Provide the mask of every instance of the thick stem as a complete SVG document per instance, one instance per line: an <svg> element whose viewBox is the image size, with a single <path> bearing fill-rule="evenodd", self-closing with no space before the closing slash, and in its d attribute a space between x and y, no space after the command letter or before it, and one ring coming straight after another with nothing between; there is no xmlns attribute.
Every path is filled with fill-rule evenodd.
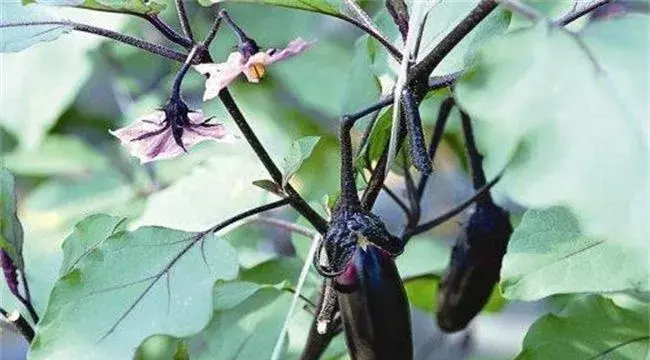
<svg viewBox="0 0 650 360"><path fill-rule="evenodd" d="M29 323L19 312L15 311L9 313L4 309L0 307L0 313L8 322L13 324L16 328L27 341L29 343L31 343L35 335L35 331Z"/></svg>
<svg viewBox="0 0 650 360"><path fill-rule="evenodd" d="M206 37L203 43L206 48L210 47L209 46L215 38L218 31L219 30L222 19L223 18L219 15L218 15L213 24L210 31Z"/></svg>
<svg viewBox="0 0 650 360"><path fill-rule="evenodd" d="M189 23L188 18L185 7L182 0L175 0L175 4L176 6L180 24L184 34L192 43L195 43L191 27Z"/></svg>
<svg viewBox="0 0 650 360"><path fill-rule="evenodd" d="M234 100L228 90L225 87L219 94L220 99L255 153L274 181L278 184L282 184L282 173L272 159L251 128ZM289 183L285 188L291 206L295 209L310 222L319 233L324 234L328 228L327 223L316 211L312 209Z"/></svg>
<svg viewBox="0 0 650 360"><path fill-rule="evenodd" d="M182 46L189 51L192 48L193 44L191 40L179 34L170 27L162 20L158 16L154 14L148 15L139 15L153 25L162 35L172 42Z"/></svg>
<svg viewBox="0 0 650 360"><path fill-rule="evenodd" d="M31 295L27 279L23 271L20 272L21 275L23 287L25 293L25 297L18 297L19 301L23 304L29 313L32 319L35 324L39 322L39 318L38 314L33 306L31 299Z"/></svg>
<svg viewBox="0 0 650 360"><path fill-rule="evenodd" d="M409 75L408 82L414 85L413 90L415 91L416 99L421 100L427 92L427 80L430 74L461 40L468 34L497 7L497 2L493 0L482 0L444 39L419 63L415 65Z"/></svg>
<svg viewBox="0 0 650 360"><path fill-rule="evenodd" d="M190 68L195 57L199 51L198 47L194 47L190 52L175 77L173 82L172 89L172 98L180 99L180 90L182 82L189 69Z"/></svg>
<svg viewBox="0 0 650 360"><path fill-rule="evenodd" d="M470 118L464 111L461 111L461 118L464 136L471 169L473 185L475 189L478 189L485 185L486 179L482 166L483 157L478 150L476 145ZM491 198L488 190L484 196L479 197L476 202L491 202Z"/></svg>
<svg viewBox="0 0 650 360"><path fill-rule="evenodd" d="M341 158L341 176L340 180L341 184L341 197L340 204L343 206L348 206L357 208L361 207L357 193L352 157L352 148L350 132L353 124L359 118L354 118L347 116L343 116L340 126Z"/></svg>
<svg viewBox="0 0 650 360"><path fill-rule="evenodd" d="M65 21L41 21L39 22L24 22L4 24L0 25L0 28L9 27L31 26L48 25L52 25L71 26L74 30L89 33L108 38L136 47L157 55L170 59L183 62L187 56L187 55L168 48L110 30L80 23Z"/></svg>
<svg viewBox="0 0 650 360"><path fill-rule="evenodd" d="M327 331L322 335L319 331L319 323L322 319L321 314L317 314L314 318L310 328L305 348L304 348L300 358L302 360L319 360L327 348L329 344L340 331L338 329L340 325L340 318L336 321L338 322L332 321L328 327ZM319 312L323 307L324 303L329 300L328 291L332 291L330 286L328 290L327 280L324 280L321 289L321 291L316 308ZM338 302L333 303L334 308L326 310L334 314L338 311Z"/></svg>

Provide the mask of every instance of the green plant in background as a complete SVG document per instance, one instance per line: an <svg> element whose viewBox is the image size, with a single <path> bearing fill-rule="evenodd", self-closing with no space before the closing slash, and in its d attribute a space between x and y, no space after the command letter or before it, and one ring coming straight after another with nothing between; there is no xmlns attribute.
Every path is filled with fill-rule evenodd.
<svg viewBox="0 0 650 360"><path fill-rule="evenodd" d="M403 359L425 356L413 348L409 307L434 312L442 331L462 331L481 310L498 311L504 301L546 299L558 305L530 327L517 359L644 359L650 350L648 211L648 5L638 1L401 1L357 3L353 0L174 1L175 12L166 1L15 1L1 3L0 44L3 53L1 121L2 157L0 262L4 276L0 313L29 341L29 359L316 359L320 358ZM434 217L427 209L440 201L429 193L445 156L467 163L475 192ZM452 251L431 231L471 208ZM511 223L506 197L527 209L517 225ZM388 212L375 206L381 193L387 196ZM175 14L181 30L169 24Z"/></svg>

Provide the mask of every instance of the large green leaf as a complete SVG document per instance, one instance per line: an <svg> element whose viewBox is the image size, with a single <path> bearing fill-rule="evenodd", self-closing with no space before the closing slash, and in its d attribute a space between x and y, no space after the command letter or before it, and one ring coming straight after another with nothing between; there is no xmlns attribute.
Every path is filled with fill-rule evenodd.
<svg viewBox="0 0 650 360"><path fill-rule="evenodd" d="M0 105L0 125L15 136L21 147L34 148L38 146L49 129L55 122L59 116L74 99L91 72L91 65L86 56L86 51L98 42L68 35L55 42L43 43L24 52L3 55L2 76L4 80L0 83L3 99ZM65 61L53 61L56 59L65 59Z"/></svg>
<svg viewBox="0 0 650 360"><path fill-rule="evenodd" d="M510 23L510 12L498 7L466 36L461 40L436 68L432 75L444 75L463 70L468 66L475 52L488 40L505 33ZM442 1L434 5L428 16L423 32L420 52L417 59L421 59L434 49L437 44L481 1L473 0L471 1Z"/></svg>
<svg viewBox="0 0 650 360"><path fill-rule="evenodd" d="M105 10L121 12L129 12L141 14L147 14L158 13L166 7L166 1L162 0L83 0L85 1L80 1L78 6L91 9Z"/></svg>
<svg viewBox="0 0 650 360"><path fill-rule="evenodd" d="M618 306L613 300L594 295L576 299L558 314L549 314L536 321L529 330L524 340L523 351L517 356L516 360L577 359L610 359L633 360L647 359L647 355L650 348L650 335L649 320L650 308L646 302L644 309L634 310Z"/></svg>
<svg viewBox="0 0 650 360"><path fill-rule="evenodd" d="M480 150L486 155L484 162L488 175L492 176L508 165L508 169L497 188L525 206L534 208L565 205L576 215L585 235L607 240L648 246L647 220L649 189L648 152L648 82L641 74L646 74L650 51L647 40L648 16L636 15L592 23L579 35L543 25L509 34L481 50L476 69L458 84L454 93L458 103L474 118Z"/></svg>
<svg viewBox="0 0 650 360"><path fill-rule="evenodd" d="M556 207L545 210L529 210L523 217L521 222L511 237L501 273L501 286L505 296L512 299L533 300L555 294L589 292L607 292L629 290L650 291L650 283L647 276L649 269L648 253L610 241L588 237L581 233L576 218L565 208Z"/></svg>
<svg viewBox="0 0 650 360"><path fill-rule="evenodd" d="M141 211L141 200L136 197L136 191L127 184L118 172L107 170L71 178L55 178L43 181L25 196L22 202L20 214L25 231L24 254L26 265L26 272L29 279L32 296L37 310L44 311L49 294L58 277L56 269L60 269L62 260L61 243L70 233L76 223L89 215L104 212L127 217L132 217Z"/></svg>
<svg viewBox="0 0 650 360"><path fill-rule="evenodd" d="M121 231L107 237L106 225L103 217L95 217L77 229L85 233L71 236L63 249L77 254L85 253L57 282L51 294L49 303L30 349L30 359L124 359L132 357L138 344L148 336L161 333L181 337L196 333L207 323L212 311L211 291L216 279L233 279L238 271L237 257L233 248L215 235L185 232L158 227L144 227L133 232Z"/></svg>
<svg viewBox="0 0 650 360"><path fill-rule="evenodd" d="M19 24L38 22L46 22L59 21L63 20L46 7L35 4L23 6L20 0L5 0L0 3L0 52L15 52L20 51L33 45L40 42L53 40L57 38L62 34L72 31L72 26L64 24L55 24L31 26L9 26L13 24Z"/></svg>
<svg viewBox="0 0 650 360"><path fill-rule="evenodd" d="M59 273L62 277L69 271L73 270L74 266L93 250L100 245L105 239L119 231L124 230L125 220L127 219L101 214L97 215L92 215L77 223L72 233L66 239L62 245L63 253L63 259Z"/></svg>
<svg viewBox="0 0 650 360"><path fill-rule="evenodd" d="M65 6L72 6L95 10L141 14L156 14L163 10L166 6L166 0L21 0L25 3L36 3L48 5Z"/></svg>
<svg viewBox="0 0 650 360"><path fill-rule="evenodd" d="M486 42L490 39L504 34L507 30L510 23L510 12L500 8L492 13L477 26L464 38L454 48L433 71L432 76L443 75L458 71L463 70L471 64L473 54ZM437 1L432 7L427 17L423 32L420 50L418 54L418 61L431 52L440 41L478 4L479 0L470 1ZM403 41L391 17L386 10L382 8L375 18L378 26L392 41L395 46L401 50ZM375 57L374 66L378 76L388 76L394 79L399 69L399 64L384 50Z"/></svg>
<svg viewBox="0 0 650 360"><path fill-rule="evenodd" d="M367 14L362 10L360 6L356 5L357 0L352 0L350 5L346 1L338 0L198 0L199 3L205 6L217 3L247 3L276 6L301 10L328 15L343 19L352 23L362 24L367 28L376 32L377 29Z"/></svg>
<svg viewBox="0 0 650 360"><path fill-rule="evenodd" d="M101 169L106 166L106 159L92 148L78 138L73 136L57 135L52 135L45 138L38 148L32 149L27 149L21 148L7 154L3 154L2 159L5 166L16 174L30 176L63 175L72 175L91 171Z"/></svg>
<svg viewBox="0 0 650 360"><path fill-rule="evenodd" d="M203 165L195 167L190 173L176 181L168 187L150 196L143 214L137 225L157 225L189 231L198 231L208 228L229 217L265 202L271 195L267 192L250 184L266 175L257 159L249 154L244 144L237 146L226 144L217 144L218 154L214 155L206 160ZM229 176L236 173L237 177Z"/></svg>
<svg viewBox="0 0 650 360"><path fill-rule="evenodd" d="M260 4L285 7L337 16L343 13L341 10L343 5L343 1L333 0L308 0L304 1L298 0L197 0L201 5L208 6L217 3L235 2Z"/></svg>
<svg viewBox="0 0 650 360"><path fill-rule="evenodd" d="M440 239L425 235L417 236L409 240L409 242L404 251L396 260L396 264L399 270L400 276L404 278L417 277L425 275L432 275L441 276L449 262L450 254L450 248L442 243Z"/></svg>
<svg viewBox="0 0 650 360"><path fill-rule="evenodd" d="M237 285L236 290L232 286L228 287L229 292L224 297L215 293L215 312L212 319L206 328L199 334L189 339L190 358L199 360L204 359L215 360L256 359L269 358L271 354L291 300L291 295L270 287L250 284L246 286ZM220 290L215 288L216 293Z"/></svg>
<svg viewBox="0 0 650 360"><path fill-rule="evenodd" d="M12 174L3 167L0 170L0 249L4 250L12 260L17 269L24 270L23 247L23 229L17 215L16 200L15 180Z"/></svg>
<svg viewBox="0 0 650 360"><path fill-rule="evenodd" d="M355 44L354 52L354 56L348 68L348 76L341 99L342 105L342 111L349 114L360 110L370 105L377 100L381 94L381 87L378 79L373 69L373 62L378 51L376 42L372 41L370 37L366 35L358 39Z"/></svg>

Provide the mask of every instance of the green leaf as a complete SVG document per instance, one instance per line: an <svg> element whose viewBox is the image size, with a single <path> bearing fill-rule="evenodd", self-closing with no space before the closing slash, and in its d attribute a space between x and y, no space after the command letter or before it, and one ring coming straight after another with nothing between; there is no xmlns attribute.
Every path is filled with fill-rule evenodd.
<svg viewBox="0 0 650 360"><path fill-rule="evenodd" d="M542 317L531 326L524 340L523 350L516 358L517 360L576 359L627 359L631 360L642 359L647 355L650 348L650 335L649 320L650 308L646 302L644 310L636 311L618 306L613 300L594 295L576 299L557 315L551 314Z"/></svg>
<svg viewBox="0 0 650 360"><path fill-rule="evenodd" d="M411 280L405 282L404 285L408 299L410 304L421 310L429 313L433 312L437 305L437 292L439 279L433 276L428 277L424 277Z"/></svg>
<svg viewBox="0 0 650 360"><path fill-rule="evenodd" d="M223 304L215 303L215 312L212 319L206 328L200 333L188 339L191 358L199 360L204 359L215 360L256 359L269 358L285 317L292 295L280 291L272 287L267 287L249 283L230 285L224 283L225 288L215 287L214 299L220 299L219 292L231 299Z"/></svg>
<svg viewBox="0 0 650 360"><path fill-rule="evenodd" d="M0 125L17 138L21 148L36 148L59 117L72 102L92 71L92 65L86 53L102 41L100 37L91 38L75 36L65 36L54 42L42 43L21 53L4 54L2 67L3 79L0 83L0 91L3 95L3 100L0 104ZM88 23L102 19L105 14L101 16L86 16ZM118 21L111 17L111 21L114 25ZM56 61L56 59L65 59L65 61Z"/></svg>
<svg viewBox="0 0 650 360"><path fill-rule="evenodd" d="M425 275L442 275L449 262L451 252L449 247L442 243L440 239L434 238L430 236L422 235L411 238L403 253L397 258L396 262L401 278L417 277Z"/></svg>
<svg viewBox="0 0 650 360"><path fill-rule="evenodd" d="M46 5L67 6L73 6L93 10L97 10L113 12L133 13L138 14L156 14L162 11L166 6L165 0L23 0L23 3L38 3Z"/></svg>
<svg viewBox="0 0 650 360"><path fill-rule="evenodd" d="M142 216L137 222L137 226L148 225L157 225L189 231L200 231L210 227L238 213L267 202L270 195L267 191L251 185L252 182L265 176L265 172L257 160L243 144L236 145L230 144L216 144L214 153L204 161L202 165L194 167L190 173L176 181L168 187L151 195ZM228 174L238 174L235 178Z"/></svg>
<svg viewBox="0 0 650 360"><path fill-rule="evenodd" d="M648 82L640 75L646 72L650 51L644 29L648 29L648 17L639 14L591 23L580 35L543 25L509 34L493 42L481 51L476 68L456 86L454 94L458 102L475 120L475 131L489 177L509 166L497 188L526 207L541 208L557 205L567 206L577 217L585 235L623 243L647 246L647 221L649 189L648 152Z"/></svg>
<svg viewBox="0 0 650 360"><path fill-rule="evenodd" d="M60 274L62 276L73 269L75 265L96 248L106 239L117 232L124 230L125 220L127 219L101 214L97 215L92 215L81 221L76 225L72 233L67 237L62 246L64 257L61 265Z"/></svg>
<svg viewBox="0 0 650 360"><path fill-rule="evenodd" d="M392 123L392 106L381 110L368 138L366 145L362 148L355 160L355 165L357 169L364 169L366 165L366 159L368 159L371 163L379 158L390 138L390 131Z"/></svg>
<svg viewBox="0 0 650 360"><path fill-rule="evenodd" d="M293 176L300 168L302 164L311 154L317 144L320 140L320 136L308 136L299 139L293 142L290 151L284 159L282 167L283 169L283 178L282 187L285 188L287 184Z"/></svg>
<svg viewBox="0 0 650 360"><path fill-rule="evenodd" d="M101 169L106 166L106 159L77 137L62 135L50 135L44 139L38 148L32 149L21 148L2 156L5 166L10 170L19 175L27 176L72 175Z"/></svg>
<svg viewBox="0 0 650 360"><path fill-rule="evenodd" d="M335 0L308 0L304 1L298 0L198 0L201 5L205 6L209 6L216 3L250 3L268 5L284 7L332 15L336 16L342 13L340 10L343 2Z"/></svg>
<svg viewBox="0 0 650 360"><path fill-rule="evenodd" d="M261 179L263 180L257 180L252 182L252 184L269 192L279 196L284 196L282 188L275 183L274 181L266 179Z"/></svg>
<svg viewBox="0 0 650 360"><path fill-rule="evenodd" d="M15 184L15 180L12 174L3 167L0 170L0 231L0 249L5 250L18 270L24 271L23 246L23 229L20 221L17 215L17 206Z"/></svg>
<svg viewBox="0 0 650 360"><path fill-rule="evenodd" d="M107 234L105 219L99 216L77 229L86 232L69 238L64 249L75 254L88 251L88 244L96 244L55 284L46 310L30 349L30 359L124 359L132 357L138 344L152 334L167 334L179 337L194 334L204 327L212 312L211 289L217 279L233 279L238 273L237 257L233 247L213 234L190 233L158 227L143 227L133 232L121 231L102 239Z"/></svg>
<svg viewBox="0 0 650 360"><path fill-rule="evenodd" d="M555 294L590 292L608 292L629 290L650 291L650 283L648 279L648 257L645 253L612 241L588 237L581 232L576 218L566 208L554 207L546 210L530 210L525 213L520 224L511 236L501 272L501 286L504 296L510 299L527 300L535 300Z"/></svg>
<svg viewBox="0 0 650 360"><path fill-rule="evenodd" d="M9 26L13 24L19 24L38 22L44 22L61 21L65 19L56 16L46 7L36 4L32 4L23 6L19 0L5 0L0 3L0 52L17 52L43 41L51 41L63 34L72 31L72 26L64 24L36 25L32 26ZM6 71L5 67L2 72Z"/></svg>
<svg viewBox="0 0 650 360"><path fill-rule="evenodd" d="M91 9L113 11L120 12L127 12L141 14L156 14L162 11L166 6L166 2L163 0L85 0L76 2L79 4L75 6Z"/></svg>
<svg viewBox="0 0 650 360"><path fill-rule="evenodd" d="M490 39L504 34L507 30L510 23L510 12L500 8L492 13L462 39L434 70L431 76L445 75L462 70L471 65L473 55L480 47ZM472 0L468 1L442 1L436 2L429 13L424 27L420 50L418 56L418 61L430 53L437 44L478 4L480 0ZM399 50L403 47L403 42L392 19L386 9L381 9L375 18L379 28L388 36ZM374 64L375 70L379 77L388 76L395 80L400 65L386 52L382 51L376 56Z"/></svg>
<svg viewBox="0 0 650 360"><path fill-rule="evenodd" d="M370 36L366 35L358 39L355 44L354 52L354 56L349 66L348 77L346 82L341 100L343 113L350 113L358 111L368 106L377 101L381 94L381 87L378 79L373 69L373 63L377 50L377 44L371 40Z"/></svg>

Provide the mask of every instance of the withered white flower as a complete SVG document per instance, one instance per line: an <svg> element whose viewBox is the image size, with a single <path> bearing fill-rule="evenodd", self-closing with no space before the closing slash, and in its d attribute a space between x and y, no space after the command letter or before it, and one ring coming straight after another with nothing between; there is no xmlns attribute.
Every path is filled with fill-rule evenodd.
<svg viewBox="0 0 650 360"><path fill-rule="evenodd" d="M260 79L264 77L266 73L266 67L276 62L292 57L301 53L313 46L314 42L310 42L306 41L301 38L297 38L289 43L286 48L279 50L271 48L265 51L260 51L255 45L244 48L230 54L226 62L220 63L212 63L195 65L194 68L202 74L209 76L206 82L206 89L203 98L204 101L209 100L217 96L220 91L234 81L240 73L244 73L249 82L258 83Z"/></svg>

